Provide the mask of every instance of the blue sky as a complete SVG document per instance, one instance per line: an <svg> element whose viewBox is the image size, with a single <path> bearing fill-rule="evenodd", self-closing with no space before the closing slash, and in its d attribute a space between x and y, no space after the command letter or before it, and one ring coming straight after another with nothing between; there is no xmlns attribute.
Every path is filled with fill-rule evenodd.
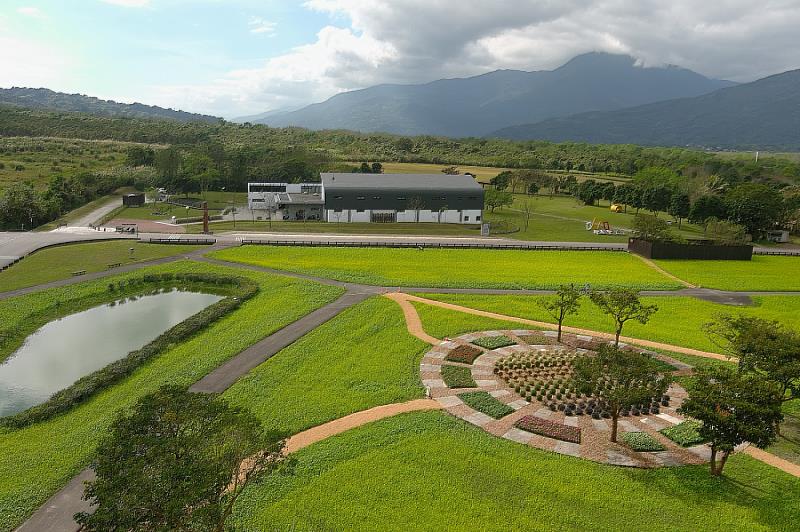
<svg viewBox="0 0 800 532"><path fill-rule="evenodd" d="M320 101L336 93L382 83L413 83L448 77L469 76L501 68L531 70L555 68L577 54L595 50L634 55L644 65L677 64L709 76L744 81L800 67L800 0L716 0L710 3L693 0L441 0L307 0L298 2L263 0L4 0L0 5L0 87L38 86L129 102L134 101L232 117Z"/></svg>

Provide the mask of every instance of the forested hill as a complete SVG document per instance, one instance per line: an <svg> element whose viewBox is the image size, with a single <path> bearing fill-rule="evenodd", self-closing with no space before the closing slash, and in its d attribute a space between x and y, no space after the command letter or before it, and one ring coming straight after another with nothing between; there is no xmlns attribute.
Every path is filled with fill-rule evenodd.
<svg viewBox="0 0 800 532"><path fill-rule="evenodd" d="M794 70L749 83L723 89L698 97L677 99L615 111L586 113L503 129L490 136L517 140L530 139L544 139L558 142L571 141L598 143L633 143L643 145L704 147L709 148L800 151L800 70Z"/></svg>
<svg viewBox="0 0 800 532"><path fill-rule="evenodd" d="M0 89L0 103L34 109L71 112L78 112L107 117L154 118L186 122L198 121L211 123L220 122L220 118L207 115L197 114L138 103L126 104L78 94L69 94L58 92L43 88L24 88L15 87L8 89Z"/></svg>

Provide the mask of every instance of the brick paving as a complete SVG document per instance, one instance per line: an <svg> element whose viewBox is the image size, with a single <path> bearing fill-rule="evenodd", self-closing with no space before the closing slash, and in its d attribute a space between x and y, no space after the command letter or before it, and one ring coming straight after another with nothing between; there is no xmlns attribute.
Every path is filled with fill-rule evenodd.
<svg viewBox="0 0 800 532"><path fill-rule="evenodd" d="M483 429L492 434L521 444L566 455L624 467L667 467L703 463L708 457L708 448L703 445L688 449L680 448L657 431L684 420L675 411L686 396L685 390L674 384L669 388L670 406L663 407L658 415L631 416L619 420L619 435L629 432L646 432L663 444L667 450L657 453L642 453L633 451L623 444L610 442L611 419L594 419L589 416L566 416L562 411L554 411L536 400L529 402L518 394L502 379L494 374L495 364L504 357L525 352L558 353L569 349L585 353L587 349L567 347L569 345L598 345L609 340L585 335L564 334L565 345L550 343L526 343L551 341L557 334L553 331L539 331L516 329L486 331L467 334L437 344L424 355L420 365L420 374L430 397L449 413ZM581 430L581 443L561 441L528 432L514 426L523 416L534 416ZM517 344L492 350L482 349L483 353L471 365L445 362L445 358L450 350L483 337L502 336L510 337ZM514 411L498 420L467 406L457 395L466 391L484 391ZM478 387L467 390L448 388L440 376L443 363L469 367ZM681 371L691 370L687 366L667 356L652 354Z"/></svg>

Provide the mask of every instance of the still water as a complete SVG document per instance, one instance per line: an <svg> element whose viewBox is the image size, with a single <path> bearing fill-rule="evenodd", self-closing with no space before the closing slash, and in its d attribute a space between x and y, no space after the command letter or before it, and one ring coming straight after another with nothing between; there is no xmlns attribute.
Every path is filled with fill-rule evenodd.
<svg viewBox="0 0 800 532"><path fill-rule="evenodd" d="M0 366L0 416L10 415L46 401L52 394L73 384L76 380L126 356L129 352L139 349L173 326L220 300L222 296L174 290L153 295L141 296L134 300L119 301L112 305L103 305L50 322L28 337L20 348Z"/></svg>

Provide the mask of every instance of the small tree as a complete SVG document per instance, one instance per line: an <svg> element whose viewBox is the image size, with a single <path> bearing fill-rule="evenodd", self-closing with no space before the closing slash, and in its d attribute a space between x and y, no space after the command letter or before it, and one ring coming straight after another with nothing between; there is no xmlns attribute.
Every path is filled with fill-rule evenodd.
<svg viewBox="0 0 800 532"><path fill-rule="evenodd" d="M531 205L530 201L524 201L522 205L522 213L524 218L525 224L525 230L527 231L529 227L530 220L533 213L533 209Z"/></svg>
<svg viewBox="0 0 800 532"><path fill-rule="evenodd" d="M776 428L783 418L779 393L774 386L758 375L737 373L732 367L711 367L700 370L690 388L690 395L677 412L697 419L704 424L699 429L700 435L711 444L710 470L712 475L717 476L721 475L726 461L737 445L748 442L760 448L768 447L776 438ZM717 458L721 452L721 456L718 463Z"/></svg>
<svg viewBox="0 0 800 532"><path fill-rule="evenodd" d="M76 514L76 520L86 530L207 530L222 531L237 498L249 483L287 464L282 453L284 442L278 436L265 434L258 419L251 413L230 406L208 395L190 393L177 386L167 386L139 400L132 412L119 414L98 446L93 466L98 478L86 485L84 498L96 506L94 512Z"/></svg>
<svg viewBox="0 0 800 532"><path fill-rule="evenodd" d="M456 175L460 174L460 172L456 166L449 166L442 169L442 173L449 175Z"/></svg>
<svg viewBox="0 0 800 532"><path fill-rule="evenodd" d="M407 206L407 208L415 212L415 222L419 223L420 219L420 211L425 209L426 205L424 199L420 196L414 196L409 199Z"/></svg>
<svg viewBox="0 0 800 532"><path fill-rule="evenodd" d="M373 162L371 165L371 172L374 174L379 174L383 173L383 167L381 163L379 162Z"/></svg>
<svg viewBox="0 0 800 532"><path fill-rule="evenodd" d="M617 442L618 422L620 414L635 405L643 403L650 403L653 397L661 397L666 391L670 382L670 378L660 373L657 363L647 355L633 351L626 351L610 346L602 346L595 356L588 355L578 358L574 365L574 379L577 389L584 393L597 396L604 402L612 420L611 442Z"/></svg>
<svg viewBox="0 0 800 532"><path fill-rule="evenodd" d="M540 305L558 322L558 332L557 339L560 343L562 336L562 324L566 317L577 313L580 307L581 291L575 288L574 284L566 285L561 284L559 287L555 296L541 300Z"/></svg>
<svg viewBox="0 0 800 532"><path fill-rule="evenodd" d="M670 202L667 212L678 220L678 227L680 228L683 219L688 217L691 207L689 195L683 192L677 193L672 196Z"/></svg>
<svg viewBox="0 0 800 532"><path fill-rule="evenodd" d="M615 321L615 346L619 347L619 339L625 323L631 320L635 320L642 324L646 324L652 314L658 310L657 305L647 305L642 303L636 291L624 288L614 288L604 292L593 292L590 296L591 301Z"/></svg>
<svg viewBox="0 0 800 532"><path fill-rule="evenodd" d="M639 238L650 241L665 242L675 240L669 226L665 220L656 217L652 215L635 214L633 224L633 229Z"/></svg>
<svg viewBox="0 0 800 532"><path fill-rule="evenodd" d="M496 207L509 206L513 204L513 195L508 192L501 191L490 189L484 190L484 197L485 207L490 209L493 214Z"/></svg>

